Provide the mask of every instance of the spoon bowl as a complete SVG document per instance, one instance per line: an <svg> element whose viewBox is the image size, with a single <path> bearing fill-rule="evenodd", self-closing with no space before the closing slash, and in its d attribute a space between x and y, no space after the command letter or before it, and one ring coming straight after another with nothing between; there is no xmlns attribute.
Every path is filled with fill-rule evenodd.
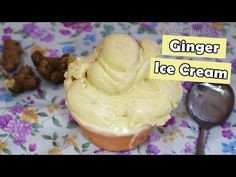
<svg viewBox="0 0 236 177"><path fill-rule="evenodd" d="M194 120L199 124L200 128L200 133L197 145L197 154L204 154L204 146L206 142L207 131L211 128L227 120L229 117L234 107L235 98L233 90L230 85L217 84L203 83L198 83L193 86L188 96L187 101L187 108L189 113Z"/></svg>

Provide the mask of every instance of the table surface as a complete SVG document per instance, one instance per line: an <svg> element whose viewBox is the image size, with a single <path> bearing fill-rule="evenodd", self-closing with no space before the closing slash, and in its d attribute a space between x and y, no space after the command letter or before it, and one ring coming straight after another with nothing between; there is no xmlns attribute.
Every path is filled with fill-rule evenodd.
<svg viewBox="0 0 236 177"><path fill-rule="evenodd" d="M64 102L64 91L62 85L54 85L42 79L40 88L34 91L16 95L12 94L4 87L2 77L0 80L0 154L121 154L150 154L154 155L161 154L194 154L196 139L198 135L198 126L190 117L186 110L185 98L193 83L188 82L182 83L184 88L184 92L182 100L179 106L173 111L171 119L167 122L165 126L157 127L151 134L146 142L131 151L115 152L110 152L99 148L92 144L80 133L80 129L70 116ZM9 38L19 41L24 50L24 63L33 66L30 58L32 46L37 44L43 47L47 47L47 56L59 56L68 52L78 56L90 54L93 50L93 47L101 40L103 36L113 32L122 32L130 34L138 39L147 38L152 39L161 44L163 34L189 35L198 36L223 37L227 37L227 61L232 63L232 77L231 84L236 94L236 46L236 23L144 23L73 23L25 23L0 23L1 44L0 47L1 52L3 41ZM206 154L236 154L236 110L235 107L228 121L210 130L205 150ZM9 120L7 129L4 120Z"/></svg>

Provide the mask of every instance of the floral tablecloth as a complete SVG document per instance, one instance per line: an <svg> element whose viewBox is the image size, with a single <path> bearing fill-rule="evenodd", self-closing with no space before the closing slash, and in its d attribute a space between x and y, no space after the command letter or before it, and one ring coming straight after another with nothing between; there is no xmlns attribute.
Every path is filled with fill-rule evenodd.
<svg viewBox="0 0 236 177"><path fill-rule="evenodd" d="M186 82L182 83L184 90L184 94L180 105L173 111L172 116L164 126L156 128L151 134L146 142L131 151L115 152L110 152L99 148L92 144L81 134L80 130L69 114L65 105L63 85L54 85L42 79L41 85L37 90L17 95L13 94L6 89L3 84L3 80L1 75L0 84L0 154L121 154L195 154L196 139L198 135L198 125L191 119L186 110L185 98L194 83ZM231 84L236 94L236 23L147 23L70 23L0 23L0 31L1 37L0 48L1 52L3 41L11 38L19 41L24 50L24 63L33 67L30 57L32 47L37 44L43 47L47 47L47 56L59 56L65 53L71 53L76 56L87 55L92 52L95 45L101 40L103 36L113 32L122 32L130 34L138 39L143 38L150 38L161 44L162 38L162 34L174 34L200 36L221 37L227 37L227 61L232 63L232 77ZM205 150L206 154L236 154L236 110L235 107L228 121L210 130L208 137L208 141Z"/></svg>

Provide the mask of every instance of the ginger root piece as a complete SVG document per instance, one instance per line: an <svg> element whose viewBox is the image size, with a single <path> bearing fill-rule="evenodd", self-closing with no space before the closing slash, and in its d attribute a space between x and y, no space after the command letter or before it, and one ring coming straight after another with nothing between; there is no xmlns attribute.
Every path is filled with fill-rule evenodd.
<svg viewBox="0 0 236 177"><path fill-rule="evenodd" d="M10 40L5 41L3 47L3 53L2 58L0 63L2 64L4 70L8 72L10 72L14 71L19 67L21 60L21 56L23 52L23 50L22 48L17 41L13 40L10 39Z"/></svg>
<svg viewBox="0 0 236 177"><path fill-rule="evenodd" d="M21 68L20 69L17 73L12 76L5 76L4 83L5 86L11 91L15 93L21 93L28 90L33 90L37 89L40 83L40 79L36 76L31 67L27 66L25 66Z"/></svg>
<svg viewBox="0 0 236 177"><path fill-rule="evenodd" d="M62 58L58 58L48 57L44 56L40 51L35 51L31 56L33 62L36 67L38 72L40 73L43 78L53 83L58 84L63 83L64 79L64 73L66 72L68 65L71 60L69 59L71 58L69 54L65 54L60 57Z"/></svg>

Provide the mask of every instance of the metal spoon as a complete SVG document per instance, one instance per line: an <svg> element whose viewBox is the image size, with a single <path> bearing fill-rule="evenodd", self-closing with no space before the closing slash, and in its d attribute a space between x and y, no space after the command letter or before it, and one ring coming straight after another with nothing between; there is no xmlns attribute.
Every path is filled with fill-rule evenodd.
<svg viewBox="0 0 236 177"><path fill-rule="evenodd" d="M210 128L211 128L227 120L232 111L234 106L235 98L233 90L230 85L213 84L207 83L200 83L194 85L191 90L188 96L187 101L187 107L190 114L193 119L199 124L200 128L199 136L197 144L197 149L196 154L200 155L204 154L204 150L206 142L207 134Z"/></svg>

